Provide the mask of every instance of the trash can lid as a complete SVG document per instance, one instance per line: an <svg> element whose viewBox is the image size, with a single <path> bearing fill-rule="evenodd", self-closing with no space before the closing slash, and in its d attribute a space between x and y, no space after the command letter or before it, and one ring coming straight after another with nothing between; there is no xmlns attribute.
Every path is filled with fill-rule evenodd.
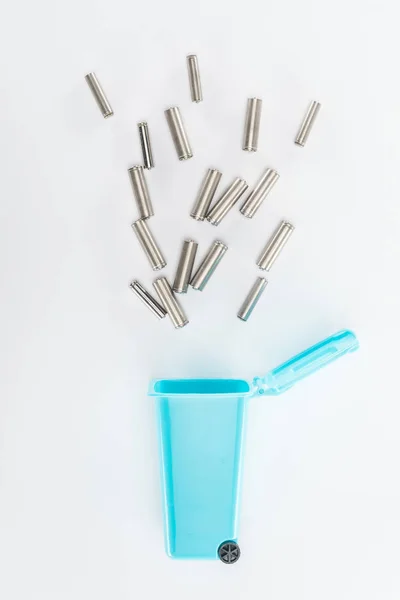
<svg viewBox="0 0 400 600"><path fill-rule="evenodd" d="M270 371L263 378L257 377L253 380L254 389L256 394L278 395L286 391L298 381L310 375L344 355L358 349L359 345L358 341L354 333L349 330L342 330L337 333L332 335L297 355Z"/></svg>

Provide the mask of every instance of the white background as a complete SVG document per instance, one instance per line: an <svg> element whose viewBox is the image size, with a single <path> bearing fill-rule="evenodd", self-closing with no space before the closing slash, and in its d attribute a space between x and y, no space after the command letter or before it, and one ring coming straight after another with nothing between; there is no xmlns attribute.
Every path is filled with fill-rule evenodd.
<svg viewBox="0 0 400 600"><path fill-rule="evenodd" d="M400 524L398 360L400 224L398 171L400 156L398 15L395 2L295 0L236 3L225 1L135 3L131 2L25 0L4 6L0 27L1 210L0 597L5 600L245 599L296 600L398 599L400 594L399 555ZM242 557L234 568L215 562L174 562L164 554L154 405L145 392L152 377L230 376L252 378L342 327L350 327L359 335L361 350L314 376L280 398L255 400L250 403L240 533ZM230 249L206 290L183 298L191 324L176 332L167 319L159 323L130 292L128 282L135 276L150 289L153 275L129 225L137 217L126 169L141 159L136 123L145 118L149 123L157 167L147 176L157 216L150 223L169 262L165 272L172 279L183 238L190 235L199 241L202 255L215 237L225 241ZM205 170L212 165L223 171L222 187L239 175L253 185L265 167L274 166L282 177L256 218L249 222L235 209L217 229L187 217ZM251 320L245 325L234 315L258 271L254 259L282 217L292 221L297 229L269 275L270 284ZM174 151L163 113L165 107L180 105L194 151L194 159L180 164ZM253 156L240 150L246 98L255 95L264 99L259 152ZM184 56L192 51L199 56L204 95L203 104L191 104ZM104 121L83 78L94 69L114 108L115 116ZM313 98L323 105L305 149L292 143L307 106Z"/></svg>

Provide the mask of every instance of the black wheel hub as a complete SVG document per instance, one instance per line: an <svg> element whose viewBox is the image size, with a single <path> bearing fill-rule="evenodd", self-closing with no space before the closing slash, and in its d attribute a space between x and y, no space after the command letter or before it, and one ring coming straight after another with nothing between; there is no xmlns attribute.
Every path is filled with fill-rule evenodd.
<svg viewBox="0 0 400 600"><path fill-rule="evenodd" d="M218 556L223 563L228 564L232 564L236 562L239 558L241 553L238 544L232 541L226 541L221 544L218 549Z"/></svg>

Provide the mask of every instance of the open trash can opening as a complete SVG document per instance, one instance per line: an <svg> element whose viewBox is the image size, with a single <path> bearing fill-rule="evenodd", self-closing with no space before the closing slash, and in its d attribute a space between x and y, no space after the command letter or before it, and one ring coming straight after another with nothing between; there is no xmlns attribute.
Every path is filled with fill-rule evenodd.
<svg viewBox="0 0 400 600"><path fill-rule="evenodd" d="M357 339L352 332L346 330L333 335L272 370L264 377L257 377L250 383L241 379L167 379L153 381L148 394L156 397L159 429L166 551L172 558L193 559L219 559L228 564L236 562L241 553L237 543L241 472L247 404L250 397L256 395L277 395L287 390L297 381L307 376L341 356L358 348Z"/></svg>

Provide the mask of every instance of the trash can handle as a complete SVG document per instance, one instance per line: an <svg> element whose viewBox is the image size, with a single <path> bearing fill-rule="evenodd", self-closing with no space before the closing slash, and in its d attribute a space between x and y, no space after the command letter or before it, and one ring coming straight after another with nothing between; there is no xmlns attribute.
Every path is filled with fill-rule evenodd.
<svg viewBox="0 0 400 600"><path fill-rule="evenodd" d="M268 372L264 378L257 377L253 380L254 390L254 394L278 395L286 391L298 381L308 376L342 356L358 349L359 345L358 341L354 333L349 330L342 330L330 336Z"/></svg>

